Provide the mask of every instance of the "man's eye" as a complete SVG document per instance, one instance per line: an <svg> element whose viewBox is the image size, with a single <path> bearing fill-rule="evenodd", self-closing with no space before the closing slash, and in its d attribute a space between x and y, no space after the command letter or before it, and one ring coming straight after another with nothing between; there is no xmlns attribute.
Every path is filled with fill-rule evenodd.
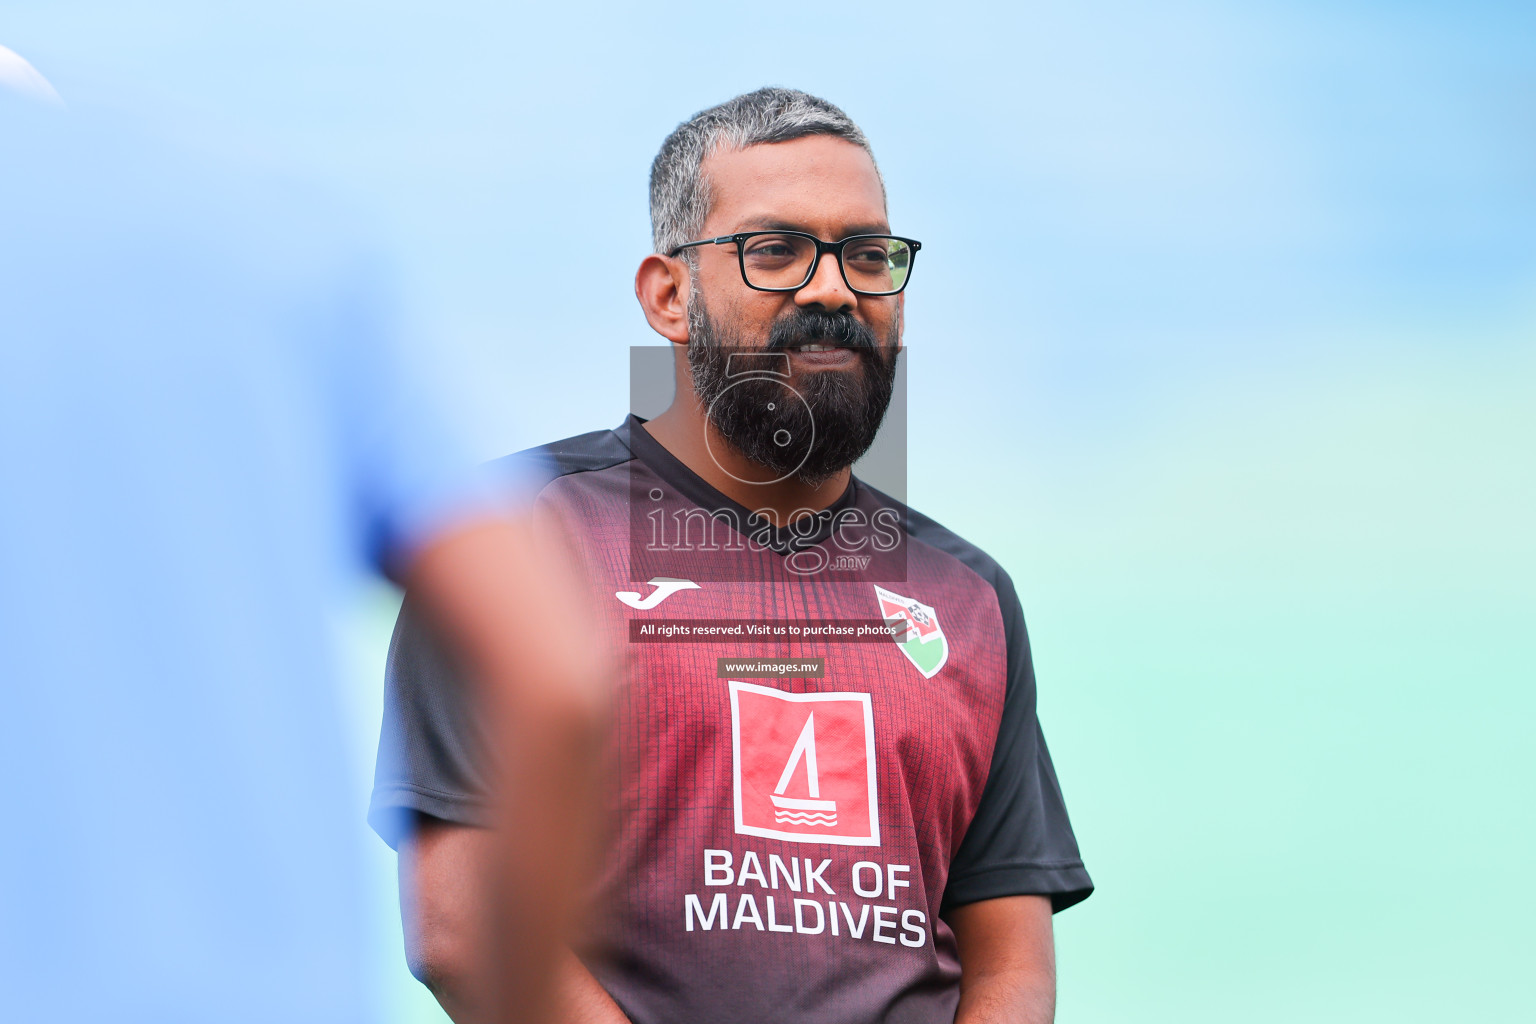
<svg viewBox="0 0 1536 1024"><path fill-rule="evenodd" d="M876 266L884 266L887 261L887 254L883 246L865 246L857 248L846 250L844 257L845 261L853 262L865 267Z"/></svg>
<svg viewBox="0 0 1536 1024"><path fill-rule="evenodd" d="M793 249L787 244L783 242L771 242L750 246L747 251L747 255L752 258L758 258L779 259L792 257L794 253Z"/></svg>

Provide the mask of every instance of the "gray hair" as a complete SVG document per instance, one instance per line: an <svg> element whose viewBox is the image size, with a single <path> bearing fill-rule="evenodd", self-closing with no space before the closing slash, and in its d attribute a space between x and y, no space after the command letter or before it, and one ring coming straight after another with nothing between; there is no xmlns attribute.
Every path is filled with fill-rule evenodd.
<svg viewBox="0 0 1536 1024"><path fill-rule="evenodd" d="M655 250L665 255L686 242L697 240L711 205L709 182L702 172L703 161L720 150L740 150L754 145L783 142L811 135L830 135L860 146L875 159L864 132L837 106L802 91L776 87L766 87L739 96L698 113L677 127L665 140L652 165L650 180L650 209Z"/></svg>

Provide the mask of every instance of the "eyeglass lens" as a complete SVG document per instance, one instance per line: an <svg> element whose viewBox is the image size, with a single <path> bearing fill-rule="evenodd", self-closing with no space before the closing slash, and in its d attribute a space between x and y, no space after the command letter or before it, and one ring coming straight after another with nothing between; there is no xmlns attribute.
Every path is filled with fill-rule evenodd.
<svg viewBox="0 0 1536 1024"><path fill-rule="evenodd" d="M774 289L797 289L808 281L817 249L816 244L807 237L790 234L764 234L750 237L742 243L741 264L748 283L754 287ZM851 241L842 249L842 267L846 282L856 292L879 294L899 291L905 283L911 265L912 251L907 242L889 236L866 236Z"/></svg>

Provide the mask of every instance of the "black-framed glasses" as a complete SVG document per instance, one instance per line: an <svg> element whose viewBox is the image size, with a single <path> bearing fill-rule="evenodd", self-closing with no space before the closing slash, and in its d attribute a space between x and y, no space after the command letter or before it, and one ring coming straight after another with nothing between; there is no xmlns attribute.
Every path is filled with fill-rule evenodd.
<svg viewBox="0 0 1536 1024"><path fill-rule="evenodd" d="M795 292L810 282L824 253L835 255L843 278L853 293L869 296L890 296L901 292L908 282L920 241L896 236L873 234L853 235L836 242L826 242L807 232L776 230L745 232L685 243L667 254L674 257L685 248L736 243L743 281L756 291Z"/></svg>

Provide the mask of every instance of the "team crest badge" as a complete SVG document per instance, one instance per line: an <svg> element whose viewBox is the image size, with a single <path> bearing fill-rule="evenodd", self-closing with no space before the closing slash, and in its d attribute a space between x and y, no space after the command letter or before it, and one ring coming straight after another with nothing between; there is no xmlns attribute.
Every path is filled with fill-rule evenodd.
<svg viewBox="0 0 1536 1024"><path fill-rule="evenodd" d="M881 607L882 618L886 620L903 620L906 625L905 634L899 633L893 638L904 654L926 678L932 678L947 662L948 644L934 608L915 600L884 589L876 585L874 589Z"/></svg>

